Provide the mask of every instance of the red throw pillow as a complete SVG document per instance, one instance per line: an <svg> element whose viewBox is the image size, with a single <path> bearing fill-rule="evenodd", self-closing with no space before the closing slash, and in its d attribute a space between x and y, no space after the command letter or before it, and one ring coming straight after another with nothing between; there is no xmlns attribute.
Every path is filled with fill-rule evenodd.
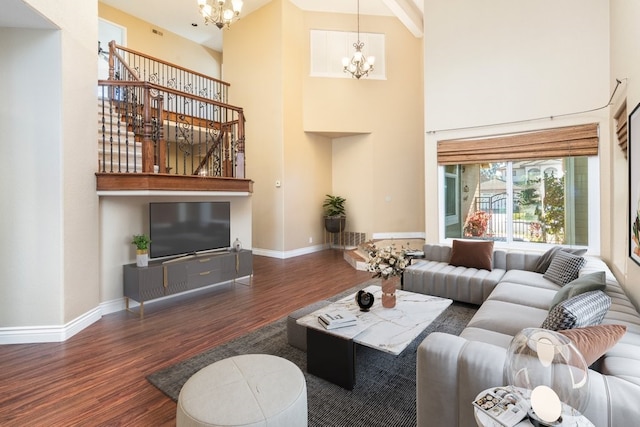
<svg viewBox="0 0 640 427"><path fill-rule="evenodd" d="M483 269L491 271L492 269L493 248L494 242L492 241L473 241L453 240L453 242L449 264L455 266L461 266L469 268Z"/></svg>
<svg viewBox="0 0 640 427"><path fill-rule="evenodd" d="M582 354L588 366L592 365L596 361L622 338L626 332L626 326L622 325L597 325L588 327L562 330L557 331L571 340L576 347Z"/></svg>

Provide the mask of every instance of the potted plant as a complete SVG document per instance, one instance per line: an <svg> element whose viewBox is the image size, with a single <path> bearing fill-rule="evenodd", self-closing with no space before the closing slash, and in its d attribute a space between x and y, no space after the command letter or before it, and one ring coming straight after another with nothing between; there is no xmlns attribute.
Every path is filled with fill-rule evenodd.
<svg viewBox="0 0 640 427"><path fill-rule="evenodd" d="M130 242L136 246L136 263L138 267L148 267L148 248L151 241L147 235L143 234L133 235L133 240Z"/></svg>
<svg viewBox="0 0 640 427"><path fill-rule="evenodd" d="M335 196L327 194L323 204L325 228L329 233L337 233L345 230L346 218L346 213L344 205L346 199L340 196Z"/></svg>

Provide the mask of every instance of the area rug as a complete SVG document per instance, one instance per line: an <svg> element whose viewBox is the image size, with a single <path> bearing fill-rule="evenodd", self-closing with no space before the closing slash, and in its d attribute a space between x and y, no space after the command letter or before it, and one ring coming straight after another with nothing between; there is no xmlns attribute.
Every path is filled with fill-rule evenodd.
<svg viewBox="0 0 640 427"><path fill-rule="evenodd" d="M397 357L361 346L356 348L356 385L351 392L306 372L306 353L289 345L286 336L286 316L255 331L169 367L147 376L148 381L176 402L181 388L195 372L216 361L239 354L260 353L280 356L298 365L304 373L307 385L309 427L330 427L355 426L369 427L416 426L416 349L427 335L435 331L458 335L464 328L476 311L476 306L454 302ZM363 288L362 284L332 298L334 300Z"/></svg>

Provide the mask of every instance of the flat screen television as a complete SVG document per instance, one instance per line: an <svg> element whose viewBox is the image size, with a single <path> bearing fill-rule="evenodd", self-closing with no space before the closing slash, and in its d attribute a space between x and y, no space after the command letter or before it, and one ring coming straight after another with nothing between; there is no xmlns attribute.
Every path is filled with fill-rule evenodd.
<svg viewBox="0 0 640 427"><path fill-rule="evenodd" d="M160 202L149 204L150 244L150 257L155 258L191 254L199 252L230 248L230 202Z"/></svg>

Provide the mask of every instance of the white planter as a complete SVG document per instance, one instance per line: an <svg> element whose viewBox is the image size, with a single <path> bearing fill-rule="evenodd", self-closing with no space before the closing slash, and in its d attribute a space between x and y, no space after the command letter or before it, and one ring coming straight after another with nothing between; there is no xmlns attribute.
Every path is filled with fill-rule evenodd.
<svg viewBox="0 0 640 427"><path fill-rule="evenodd" d="M148 252L146 251L137 251L136 258L136 263L138 267L148 267Z"/></svg>

